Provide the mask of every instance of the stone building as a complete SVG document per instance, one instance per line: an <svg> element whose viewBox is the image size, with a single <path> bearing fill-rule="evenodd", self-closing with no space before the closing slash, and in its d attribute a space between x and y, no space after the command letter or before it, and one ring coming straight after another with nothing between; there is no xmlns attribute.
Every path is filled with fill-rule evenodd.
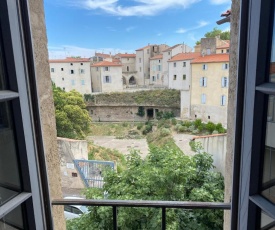
<svg viewBox="0 0 275 230"><path fill-rule="evenodd" d="M64 59L55 59L49 60L50 68L51 79L56 85L58 87L68 92L68 91L75 90L82 94L91 94L92 90L91 83L90 60L91 59L85 58L75 58L72 57Z"/></svg>
<svg viewBox="0 0 275 230"><path fill-rule="evenodd" d="M150 84L153 85L159 85L163 86L164 85L163 68L163 54L160 54L155 56L151 58L150 59Z"/></svg>
<svg viewBox="0 0 275 230"><path fill-rule="evenodd" d="M227 107L228 95L229 73L229 54L212 54L198 57L191 62L192 70L191 93L191 114L190 118L194 119L198 118L203 120L204 122L211 121L215 123L222 123L226 128L227 122Z"/></svg>
<svg viewBox="0 0 275 230"><path fill-rule="evenodd" d="M120 63L114 62L103 61L91 65L91 70L92 88L93 92L107 92L122 91L123 89L122 69L122 65Z"/></svg>

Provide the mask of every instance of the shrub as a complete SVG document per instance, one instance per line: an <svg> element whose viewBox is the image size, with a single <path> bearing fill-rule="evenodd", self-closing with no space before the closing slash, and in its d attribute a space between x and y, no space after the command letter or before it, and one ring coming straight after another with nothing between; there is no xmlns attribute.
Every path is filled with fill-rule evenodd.
<svg viewBox="0 0 275 230"><path fill-rule="evenodd" d="M198 134L200 131L197 129L196 129L192 131L192 134Z"/></svg>
<svg viewBox="0 0 275 230"><path fill-rule="evenodd" d="M161 133L161 137L164 137L170 135L170 130L166 128L162 128L160 132Z"/></svg>
<svg viewBox="0 0 275 230"><path fill-rule="evenodd" d="M145 126L145 127L143 131L142 132L143 135L145 135L152 131L152 127L154 126L150 123L146 125Z"/></svg>
<svg viewBox="0 0 275 230"><path fill-rule="evenodd" d="M165 112L159 111L161 112L157 112L156 117L158 120L163 119L167 120L168 119L176 117L175 116L173 112L172 111L170 112Z"/></svg>
<svg viewBox="0 0 275 230"><path fill-rule="evenodd" d="M189 127L194 123L190 121L183 121L183 124L181 124L187 127Z"/></svg>
<svg viewBox="0 0 275 230"><path fill-rule="evenodd" d="M215 130L216 126L214 123L209 121L205 126L206 130L210 132L211 133Z"/></svg>
<svg viewBox="0 0 275 230"><path fill-rule="evenodd" d="M172 118L171 121L172 124L175 125L177 124L177 120L174 118Z"/></svg>
<svg viewBox="0 0 275 230"><path fill-rule="evenodd" d="M193 123L196 128L197 128L202 125L202 120L200 119L196 119Z"/></svg>
<svg viewBox="0 0 275 230"><path fill-rule="evenodd" d="M215 130L211 133L214 134L218 134L220 133L216 130Z"/></svg>
<svg viewBox="0 0 275 230"><path fill-rule="evenodd" d="M137 115L141 117L143 117L145 115L145 111L144 107L140 106L139 105Z"/></svg>
<svg viewBox="0 0 275 230"><path fill-rule="evenodd" d="M143 125L144 124L140 123L137 125L137 129L139 130L142 129Z"/></svg>
<svg viewBox="0 0 275 230"><path fill-rule="evenodd" d="M183 126L180 124L176 124L174 128L176 131L179 131L179 128Z"/></svg>
<svg viewBox="0 0 275 230"><path fill-rule="evenodd" d="M185 126L179 126L181 127L177 130L182 133L183 132L187 132L188 130L189 129Z"/></svg>
<svg viewBox="0 0 275 230"><path fill-rule="evenodd" d="M127 122L123 122L122 125L123 127L127 127L128 125L128 123Z"/></svg>
<svg viewBox="0 0 275 230"><path fill-rule="evenodd" d="M192 132L196 129L194 125L190 125L192 126L188 127L188 129L191 133Z"/></svg>

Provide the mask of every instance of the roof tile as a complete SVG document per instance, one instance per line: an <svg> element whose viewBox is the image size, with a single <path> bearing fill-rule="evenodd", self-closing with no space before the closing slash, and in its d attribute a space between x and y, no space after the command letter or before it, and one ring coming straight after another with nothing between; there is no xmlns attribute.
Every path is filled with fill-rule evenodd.
<svg viewBox="0 0 275 230"><path fill-rule="evenodd" d="M211 54L213 55L209 55L201 56L195 59L190 63L192 64L203 63L207 63L224 62L229 62L229 54Z"/></svg>
<svg viewBox="0 0 275 230"><path fill-rule="evenodd" d="M192 53L180 53L172 57L168 62L180 61L185 60L191 60L200 56L201 54L199 52L196 52Z"/></svg>

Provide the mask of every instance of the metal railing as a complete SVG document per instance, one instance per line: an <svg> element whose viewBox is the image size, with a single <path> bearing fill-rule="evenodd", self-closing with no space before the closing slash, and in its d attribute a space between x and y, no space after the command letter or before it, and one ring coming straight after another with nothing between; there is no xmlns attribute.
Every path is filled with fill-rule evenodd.
<svg viewBox="0 0 275 230"><path fill-rule="evenodd" d="M166 230L166 208L173 208L180 209L178 208L187 209L212 209L231 210L231 203L206 202L202 202L182 201L149 201L141 200L143 201L137 200L97 200L85 199L81 200L77 199L56 199L52 201L52 205L72 205L95 206L109 206L113 208L113 229L116 230L118 229L117 218L117 211L118 207L137 207L158 208L162 208L162 230Z"/></svg>

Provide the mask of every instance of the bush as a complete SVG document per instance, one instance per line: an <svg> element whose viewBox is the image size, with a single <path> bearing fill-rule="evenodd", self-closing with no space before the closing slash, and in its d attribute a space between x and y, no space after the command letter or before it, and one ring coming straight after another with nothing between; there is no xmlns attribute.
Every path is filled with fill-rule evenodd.
<svg viewBox="0 0 275 230"><path fill-rule="evenodd" d="M170 130L166 128L162 128L160 132L161 133L161 137L164 137L170 135Z"/></svg>
<svg viewBox="0 0 275 230"><path fill-rule="evenodd" d="M123 127L127 127L128 125L128 123L127 122L123 122L122 125Z"/></svg>
<svg viewBox="0 0 275 230"><path fill-rule="evenodd" d="M192 131L192 134L198 134L200 131L197 129L196 129Z"/></svg>
<svg viewBox="0 0 275 230"><path fill-rule="evenodd" d="M192 125L187 129L191 132L192 132L196 129L194 125Z"/></svg>
<svg viewBox="0 0 275 230"><path fill-rule="evenodd" d="M196 128L197 128L202 125L202 120L200 119L196 119L193 123Z"/></svg>
<svg viewBox="0 0 275 230"><path fill-rule="evenodd" d="M189 131L187 130L189 129L185 126L180 126L180 129L179 127L178 132L182 132L181 133Z"/></svg>
<svg viewBox="0 0 275 230"><path fill-rule="evenodd" d="M156 117L158 120L163 119L167 120L168 119L176 117L175 116L173 112L172 111L170 112L165 112L159 111L161 112L157 112Z"/></svg>
<svg viewBox="0 0 275 230"><path fill-rule="evenodd" d="M216 129L216 125L212 122L209 121L205 126L205 129L211 133Z"/></svg>
<svg viewBox="0 0 275 230"><path fill-rule="evenodd" d="M141 117L143 117L145 115L145 111L144 107L140 106L139 105L137 115Z"/></svg>
<svg viewBox="0 0 275 230"><path fill-rule="evenodd" d="M174 118L172 118L171 121L172 124L175 125L177 124L177 120Z"/></svg>
<svg viewBox="0 0 275 230"><path fill-rule="evenodd" d="M143 135L145 135L152 131L152 127L154 126L150 123L146 125L145 126L145 127L143 131L142 132Z"/></svg>
<svg viewBox="0 0 275 230"><path fill-rule="evenodd" d="M218 134L220 133L216 130L215 130L211 133L214 134Z"/></svg>
<svg viewBox="0 0 275 230"><path fill-rule="evenodd" d="M142 129L143 125L144 124L140 123L137 125L137 129L140 130Z"/></svg>
<svg viewBox="0 0 275 230"><path fill-rule="evenodd" d="M188 121L183 121L182 125L188 127L190 127L193 123L194 122Z"/></svg>

